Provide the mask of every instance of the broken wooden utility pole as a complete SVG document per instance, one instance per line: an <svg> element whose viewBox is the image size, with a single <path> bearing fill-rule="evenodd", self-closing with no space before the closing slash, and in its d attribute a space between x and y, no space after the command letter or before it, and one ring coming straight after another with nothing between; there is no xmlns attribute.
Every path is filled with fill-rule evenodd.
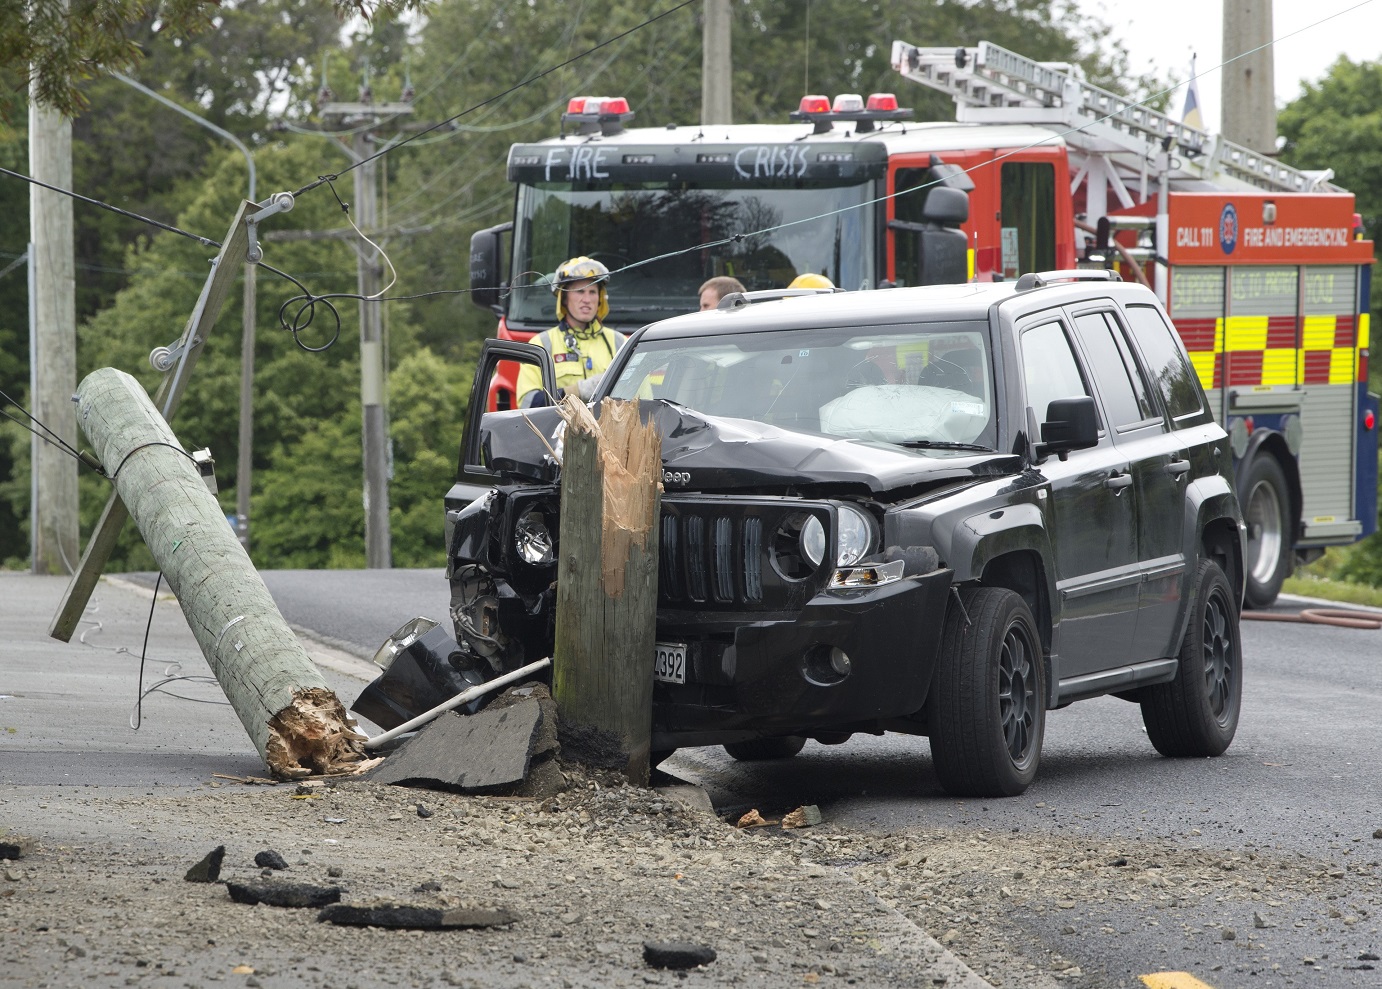
<svg viewBox="0 0 1382 989"><path fill-rule="evenodd" d="M284 620L196 466L136 379L121 371L109 367L89 374L77 388L78 420L176 597L213 671L269 771L279 779L353 771L364 758L364 740Z"/></svg>
<svg viewBox="0 0 1382 989"><path fill-rule="evenodd" d="M584 403L571 396L561 406L568 425L564 440L552 696L558 705L563 754L576 760L618 767L637 785L648 782L656 621L661 479L660 437L653 424L641 425L637 402L602 401L598 423Z"/></svg>

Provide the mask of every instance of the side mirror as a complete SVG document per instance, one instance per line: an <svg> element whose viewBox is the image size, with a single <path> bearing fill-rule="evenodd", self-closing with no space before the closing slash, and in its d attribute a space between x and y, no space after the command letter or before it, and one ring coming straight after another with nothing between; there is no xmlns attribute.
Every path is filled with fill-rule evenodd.
<svg viewBox="0 0 1382 989"><path fill-rule="evenodd" d="M889 228L898 232L895 240L898 275L910 285L962 284L969 280L968 238L959 226L967 221L969 216L969 194L962 189L944 185L929 188L921 211L922 223L893 219L888 222ZM912 234L911 238L904 238L903 234Z"/></svg>
<svg viewBox="0 0 1382 989"><path fill-rule="evenodd" d="M474 232L470 244L470 286L472 302L478 306L499 312L501 308L500 298L502 285L503 234L513 230L512 221Z"/></svg>
<svg viewBox="0 0 1382 989"><path fill-rule="evenodd" d="M1063 462L1071 451L1098 446L1098 420L1094 399L1088 395L1054 400L1049 403L1045 420L1040 424L1041 443L1036 445L1035 452L1039 457L1055 453Z"/></svg>
<svg viewBox="0 0 1382 989"><path fill-rule="evenodd" d="M538 366L540 371L543 389L550 395L556 392L554 361L550 352L537 345L515 341L488 339L484 343L475 371L459 460L457 477L459 481L490 485L495 474L488 466L484 451L485 434L481 427L486 408L490 385L497 373L501 362L513 362Z"/></svg>
<svg viewBox="0 0 1382 989"><path fill-rule="evenodd" d="M921 217L926 221L949 227L958 227L969 220L969 198L966 192L960 189L946 186L936 186L928 190Z"/></svg>

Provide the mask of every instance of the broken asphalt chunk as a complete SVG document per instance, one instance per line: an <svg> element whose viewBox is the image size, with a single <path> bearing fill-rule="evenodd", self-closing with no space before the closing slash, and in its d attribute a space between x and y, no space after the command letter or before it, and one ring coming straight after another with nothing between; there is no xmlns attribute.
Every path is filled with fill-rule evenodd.
<svg viewBox="0 0 1382 989"><path fill-rule="evenodd" d="M281 854L271 849L259 852L255 855L254 862L256 866L275 870L283 870L290 867Z"/></svg>
<svg viewBox="0 0 1382 989"><path fill-rule="evenodd" d="M369 777L374 782L456 791L491 791L523 782L527 775L542 721L541 707L536 699L527 698L504 708L489 707L471 716L447 712L423 728L388 757Z"/></svg>
<svg viewBox="0 0 1382 989"><path fill-rule="evenodd" d="M821 824L822 816L817 805L805 805L790 812L783 817L781 823L782 828L787 829L810 827Z"/></svg>
<svg viewBox="0 0 1382 989"><path fill-rule="evenodd" d="M34 849L35 843L32 837L4 833L0 835L0 860L16 860L30 854Z"/></svg>
<svg viewBox="0 0 1382 989"><path fill-rule="evenodd" d="M202 860L187 870L185 874L185 880L191 882L215 883L219 880L221 866L224 858L226 849L224 845L220 845L207 854Z"/></svg>
<svg viewBox="0 0 1382 989"><path fill-rule="evenodd" d="M231 898L237 902L250 905L262 903L273 906L293 908L322 907L340 901L341 891L339 886L326 886L297 882L288 882L271 879L266 881L252 882L226 881L226 888Z"/></svg>
<svg viewBox="0 0 1382 989"><path fill-rule="evenodd" d="M444 897L437 897L428 901L410 903L385 899L355 903L338 903L325 907L318 916L318 920L339 925L418 929L476 928L500 926L515 923L518 915L506 907L477 904Z"/></svg>
<svg viewBox="0 0 1382 989"><path fill-rule="evenodd" d="M656 968L679 969L686 969L714 962L717 956L714 948L689 942L645 942L643 946L643 956L646 963Z"/></svg>

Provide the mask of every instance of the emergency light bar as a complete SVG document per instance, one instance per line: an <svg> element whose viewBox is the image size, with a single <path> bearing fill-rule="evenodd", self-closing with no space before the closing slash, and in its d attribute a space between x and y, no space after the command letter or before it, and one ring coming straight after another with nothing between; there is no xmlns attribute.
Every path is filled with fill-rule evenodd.
<svg viewBox="0 0 1382 989"><path fill-rule="evenodd" d="M856 122L856 133L873 132L876 121L910 120L914 112L912 108L899 108L896 96L890 93L873 93L865 100L860 94L846 94L836 95L833 103L824 95L808 95L803 97L797 110L788 115L792 121L811 122L815 125L814 134L826 133L832 129L834 120Z"/></svg>
<svg viewBox="0 0 1382 989"><path fill-rule="evenodd" d="M577 96L570 99L566 110L561 117L563 128L569 123L576 123L578 127L577 133L582 135L600 133L607 136L622 133L625 123L635 117L626 97Z"/></svg>

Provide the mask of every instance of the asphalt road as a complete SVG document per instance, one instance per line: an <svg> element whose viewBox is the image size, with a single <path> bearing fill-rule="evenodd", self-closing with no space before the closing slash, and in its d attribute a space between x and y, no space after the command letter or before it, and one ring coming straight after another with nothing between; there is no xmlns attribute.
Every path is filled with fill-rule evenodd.
<svg viewBox="0 0 1382 989"><path fill-rule="evenodd" d="M1378 758L1379 710L1382 706L1382 633L1311 625L1244 622L1245 678L1243 713L1235 743L1223 757L1210 760L1166 760L1146 740L1137 706L1107 697L1049 713L1042 765L1036 782L1021 799L959 802L944 795L933 778L926 740L899 736L861 737L830 748L813 742L795 759L761 764L736 763L717 748L679 752L663 768L707 788L718 807L758 807L766 814L814 803L834 822L863 831L899 833L930 827L1089 839L1133 857L1154 843L1259 860L1298 860L1310 875L1342 872L1332 892L1298 889L1296 895L1266 893L1261 915L1217 908L1213 899L1179 912L1174 938L1136 902L1108 901L1083 904L1069 914L1014 910L1007 919L1030 951L1062 952L1106 985L1141 986L1137 974L1183 968L1219 989L1241 985L1377 986L1379 973L1366 956L1382 953L1382 897L1375 871L1382 848L1382 758ZM442 571L281 572L263 575L290 623L328 637L341 647L367 657L398 624L421 613L445 621L448 596ZM1074 947L1068 934L1074 923L1082 935ZM1255 919L1268 925L1270 936L1255 928Z"/></svg>

